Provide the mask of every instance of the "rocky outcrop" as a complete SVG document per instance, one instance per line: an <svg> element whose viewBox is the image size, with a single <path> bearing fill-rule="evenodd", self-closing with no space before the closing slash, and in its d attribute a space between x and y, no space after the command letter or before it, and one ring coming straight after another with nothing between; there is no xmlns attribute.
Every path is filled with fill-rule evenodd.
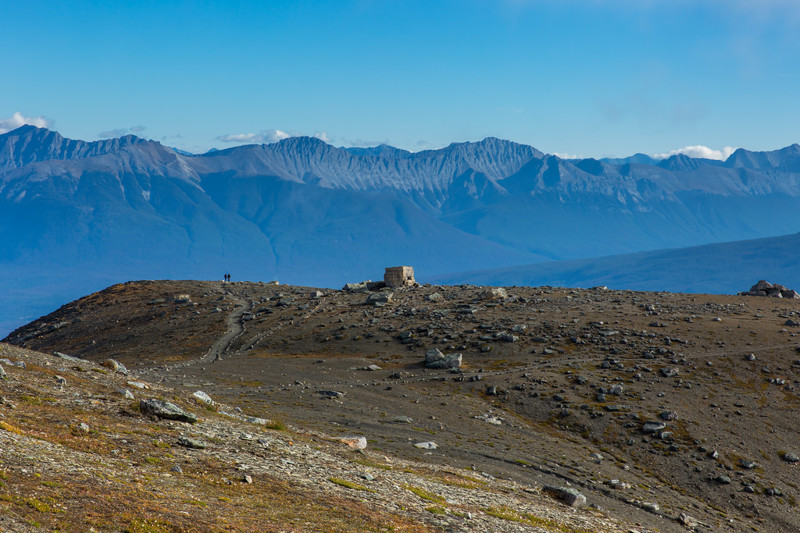
<svg viewBox="0 0 800 533"><path fill-rule="evenodd" d="M779 298L800 299L800 294L794 290L779 284L774 284L764 280L760 280L747 291L740 292L739 295L750 296L772 297Z"/></svg>

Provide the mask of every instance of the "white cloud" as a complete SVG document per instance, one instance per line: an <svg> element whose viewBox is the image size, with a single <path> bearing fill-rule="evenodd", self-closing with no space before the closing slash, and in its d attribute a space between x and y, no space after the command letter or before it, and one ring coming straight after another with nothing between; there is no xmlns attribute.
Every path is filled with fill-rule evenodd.
<svg viewBox="0 0 800 533"><path fill-rule="evenodd" d="M326 143L330 143L331 141L330 137L328 136L327 132L317 132L312 136Z"/></svg>
<svg viewBox="0 0 800 533"><path fill-rule="evenodd" d="M561 159L585 159L585 157L575 154L562 153L558 152L555 152L552 154Z"/></svg>
<svg viewBox="0 0 800 533"><path fill-rule="evenodd" d="M702 145L692 145L677 149L667 152L652 154L653 159L665 159L675 155L682 154L694 158L702 158L718 160L726 160L737 148L726 146L719 150L715 150Z"/></svg>
<svg viewBox="0 0 800 533"><path fill-rule="evenodd" d="M133 126L129 128L121 128L103 131L98 133L98 137L103 138L116 138L124 136L130 134L138 134L144 131L147 127L139 125L137 126Z"/></svg>
<svg viewBox="0 0 800 533"><path fill-rule="evenodd" d="M230 134L218 136L216 139L223 142L238 143L252 143L267 144L276 142L291 137L291 135L283 131L275 129L270 129L255 133L248 133Z"/></svg>
<svg viewBox="0 0 800 533"><path fill-rule="evenodd" d="M19 112L15 112L10 118L4 119L0 119L0 134L3 134L18 128L24 125L31 125L42 128L47 128L51 126L52 122L48 119L42 116L34 117L28 117L24 116Z"/></svg>

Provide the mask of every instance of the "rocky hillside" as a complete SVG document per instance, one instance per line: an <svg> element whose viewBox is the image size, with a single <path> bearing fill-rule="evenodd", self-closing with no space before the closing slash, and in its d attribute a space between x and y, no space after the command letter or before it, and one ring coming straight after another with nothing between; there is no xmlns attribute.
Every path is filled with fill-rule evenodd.
<svg viewBox="0 0 800 533"><path fill-rule="evenodd" d="M347 291L253 283L183 282L129 282L80 299L9 335L6 342L51 353L56 351L99 363L111 357L125 364L150 386L177 387L174 393L160 395L189 409L193 391L202 390L224 404L241 407L245 415L275 420L333 440L365 436L372 459L420 462L482 480L512 482L517 486L573 488L587 499L588 512L634 524L599 526L613 530L788 531L799 528L797 502L800 430L791 423L800 407L799 301L771 298L535 287L431 286L375 291L357 283ZM441 503L446 511L424 511L450 521L454 529L487 530L458 518L459 510ZM533 527L535 512L522 523L504 511L504 527ZM371 489L364 478L338 476ZM437 494L444 489L427 485L424 490Z"/></svg>
<svg viewBox="0 0 800 533"><path fill-rule="evenodd" d="M551 488L496 479L478 472L401 460L373 450L358 438L341 439L285 425L282 421L257 417L233 405L218 403L201 391L175 390L144 380L117 363L104 366L63 356L51 356L0 344L0 442L3 452L0 467L0 528L4 531L256 531L425 531L442 530L509 531L615 531L627 526L599 511L586 508L574 511L558 501L571 495Z"/></svg>

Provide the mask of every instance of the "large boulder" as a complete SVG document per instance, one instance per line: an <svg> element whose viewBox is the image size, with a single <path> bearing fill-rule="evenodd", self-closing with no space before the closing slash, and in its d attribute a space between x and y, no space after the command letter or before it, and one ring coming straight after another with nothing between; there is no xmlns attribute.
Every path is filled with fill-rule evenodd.
<svg viewBox="0 0 800 533"><path fill-rule="evenodd" d="M142 399L140 402L140 409L142 413L154 416L161 419L173 420L190 423L194 423L198 420L196 416L185 411L173 403L162 400L154 399Z"/></svg>
<svg viewBox="0 0 800 533"><path fill-rule="evenodd" d="M508 296L506 289L501 287L495 287L482 292L481 292L479 296L481 300L487 301L494 300L505 300Z"/></svg>
<svg viewBox="0 0 800 533"><path fill-rule="evenodd" d="M462 353L449 354L445 355L437 349L436 349L426 351L426 358L425 367L432 369L449 369L460 368L462 361ZM434 350L439 353L433 353Z"/></svg>

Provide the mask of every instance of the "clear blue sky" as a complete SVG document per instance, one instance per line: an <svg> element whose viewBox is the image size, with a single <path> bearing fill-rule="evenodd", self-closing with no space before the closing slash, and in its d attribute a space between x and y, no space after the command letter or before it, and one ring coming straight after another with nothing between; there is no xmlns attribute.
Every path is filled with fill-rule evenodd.
<svg viewBox="0 0 800 533"><path fill-rule="evenodd" d="M774 149L800 141L800 2L773 0L492 0L178 1L0 0L0 131L26 118L60 131L65 136L87 140L129 132L194 152L233 146L239 140L264 141L286 135L320 135L336 145L390 144L413 150L494 136L533 145L546 152L600 157L664 152L690 145Z"/></svg>

